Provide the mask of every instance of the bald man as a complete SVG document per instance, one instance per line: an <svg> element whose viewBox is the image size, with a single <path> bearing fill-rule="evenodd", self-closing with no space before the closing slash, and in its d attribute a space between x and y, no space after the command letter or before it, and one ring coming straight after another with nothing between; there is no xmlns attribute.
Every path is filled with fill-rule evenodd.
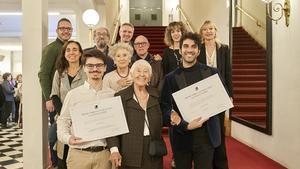
<svg viewBox="0 0 300 169"><path fill-rule="evenodd" d="M146 60L151 65L153 72L150 83L151 86L158 88L159 92L161 90L163 82L163 73L161 60L159 60L155 59L155 56L149 53L148 50L150 46L150 44L148 40L145 36L141 35L137 36L134 42L134 48L136 52L133 56L132 59L132 63L133 63L137 60L142 59Z"/></svg>

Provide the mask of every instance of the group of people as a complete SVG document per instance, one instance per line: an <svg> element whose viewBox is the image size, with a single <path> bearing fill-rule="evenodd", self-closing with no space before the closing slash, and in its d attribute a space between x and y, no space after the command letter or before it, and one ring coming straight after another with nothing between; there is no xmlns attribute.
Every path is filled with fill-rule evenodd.
<svg viewBox="0 0 300 169"><path fill-rule="evenodd" d="M168 47L164 51L163 56L149 53L150 41L143 35L139 35L133 41L134 27L130 22L122 24L119 31L120 41L110 47L109 43L110 35L109 30L104 27L94 29L94 38L95 46L83 50L79 42L70 40L72 33L72 24L67 18L61 18L57 25L57 39L43 49L43 53L39 75L46 110L49 114L50 123L49 142L52 166L62 169L79 169L92 168L109 169L113 167L125 169L163 169L163 155L155 156L149 154L149 144L154 139L162 139L162 130L163 126L169 127L170 140L174 157L174 164L177 169L187 169L193 167L199 169L224 169L228 168L224 136L224 112L210 118L198 118L189 123L183 119L172 96L172 93L206 78L200 73L209 70L210 74L208 76L219 73L230 97L232 96L231 87L231 67L228 46L217 41L216 36L217 27L210 21L206 21L201 27L199 34L188 32L182 22L171 22L165 32L165 42ZM78 103L83 104L102 99L108 98L120 95L125 113L129 133L98 140L86 141L74 135L71 116L73 107Z"/></svg>
<svg viewBox="0 0 300 169"><path fill-rule="evenodd" d="M1 128L5 128L9 127L8 121L9 122L13 125L19 124L20 127L22 127L22 113L21 109L22 103L22 75L18 74L15 79L13 78L12 74L7 72L3 74L0 83L0 112Z"/></svg>

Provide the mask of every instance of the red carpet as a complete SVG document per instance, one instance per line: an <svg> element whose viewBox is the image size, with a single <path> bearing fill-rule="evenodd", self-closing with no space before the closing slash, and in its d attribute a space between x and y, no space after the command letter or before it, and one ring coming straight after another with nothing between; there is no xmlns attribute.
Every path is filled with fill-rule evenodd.
<svg viewBox="0 0 300 169"><path fill-rule="evenodd" d="M226 141L229 164L230 169L287 169L276 162L258 152L251 148L245 145L230 137L231 138L226 138ZM164 136L165 141L168 146L168 155L164 157L164 169L171 169L170 164L171 162L172 152L169 145L170 145L169 140L167 136Z"/></svg>

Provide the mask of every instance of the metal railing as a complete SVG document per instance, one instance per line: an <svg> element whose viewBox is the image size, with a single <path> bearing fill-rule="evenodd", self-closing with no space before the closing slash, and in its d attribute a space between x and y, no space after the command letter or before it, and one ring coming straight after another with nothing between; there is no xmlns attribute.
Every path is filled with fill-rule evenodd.
<svg viewBox="0 0 300 169"><path fill-rule="evenodd" d="M114 25L114 31L112 37L110 41L110 43L112 46L115 42L117 37L118 30L120 23L120 19L121 11L123 6L121 4L119 11L119 12L116 19L115 18Z"/></svg>
<svg viewBox="0 0 300 169"><path fill-rule="evenodd" d="M194 33L194 30L190 24L190 23L182 9L178 4L176 8L178 10L185 21L186 22L182 22L185 23L190 30L190 31Z"/></svg>
<svg viewBox="0 0 300 169"><path fill-rule="evenodd" d="M248 17L253 21L255 22L257 26L265 30L266 30L266 26L253 16L247 12L238 5L237 5L234 7L243 13L241 14L243 14Z"/></svg>

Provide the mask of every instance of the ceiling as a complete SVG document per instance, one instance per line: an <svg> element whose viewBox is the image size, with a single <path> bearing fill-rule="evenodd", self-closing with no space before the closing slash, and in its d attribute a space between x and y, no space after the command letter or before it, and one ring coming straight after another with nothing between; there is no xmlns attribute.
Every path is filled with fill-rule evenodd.
<svg viewBox="0 0 300 169"><path fill-rule="evenodd" d="M22 30L21 29L22 17L21 13L22 9L22 0L0 0L0 49L9 48L8 46L21 46L21 34ZM49 15L48 20L49 36L56 36L55 31L57 20L62 17L66 17L70 19L72 23L75 22L75 14L80 11L83 11L87 9L92 8L96 9L97 5L105 5L105 0L48 0L48 12L51 12L52 14ZM59 13L59 15L55 14L52 12ZM8 15L3 13L9 13Z"/></svg>

